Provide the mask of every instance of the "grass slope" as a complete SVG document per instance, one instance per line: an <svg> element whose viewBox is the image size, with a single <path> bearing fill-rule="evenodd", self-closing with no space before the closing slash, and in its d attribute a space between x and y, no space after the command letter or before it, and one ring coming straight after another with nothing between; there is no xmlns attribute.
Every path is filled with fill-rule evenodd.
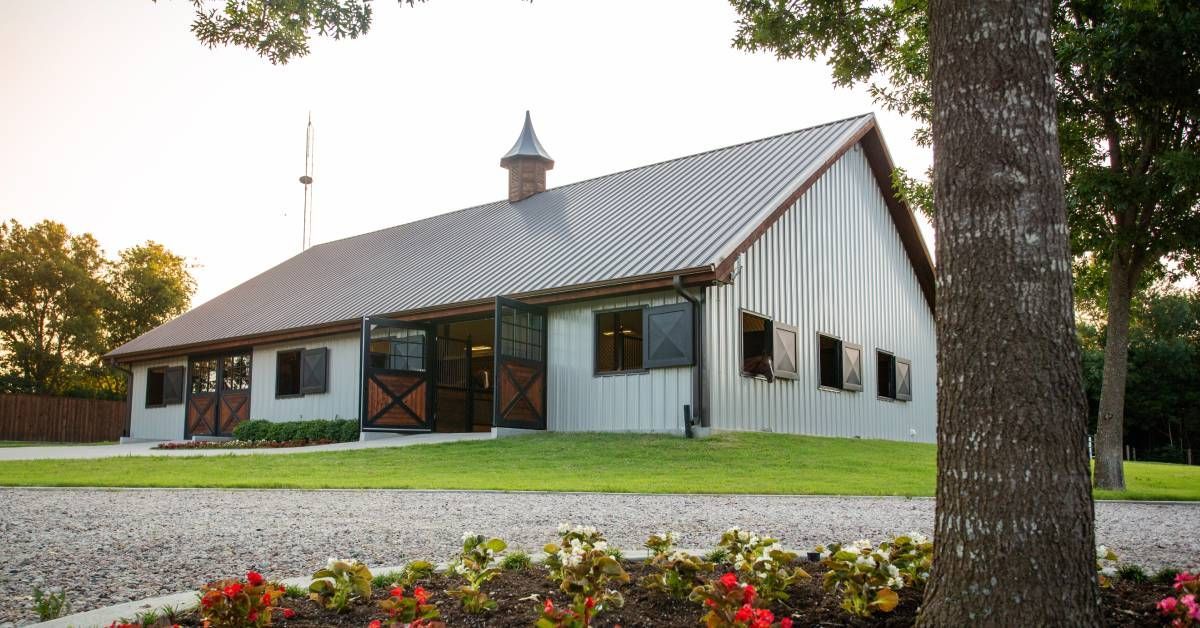
<svg viewBox="0 0 1200 628"><path fill-rule="evenodd" d="M505 439L327 453L201 457L132 457L86 460L0 461L0 485L15 486L198 487L283 488L412 488L702 493L764 493L929 496L934 494L936 453L933 445L900 442L728 432L702 441L655 435L619 434L551 434ZM1131 491L1121 495L1097 494L1103 498L1200 500L1200 468L1130 462L1126 469Z"/></svg>

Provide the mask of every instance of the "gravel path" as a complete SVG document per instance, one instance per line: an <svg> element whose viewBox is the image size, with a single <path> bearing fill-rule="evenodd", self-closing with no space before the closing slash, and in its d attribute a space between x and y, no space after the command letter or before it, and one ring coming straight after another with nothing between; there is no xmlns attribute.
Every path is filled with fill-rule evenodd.
<svg viewBox="0 0 1200 628"><path fill-rule="evenodd" d="M308 573L330 556L357 558L373 565L394 565L413 558L447 559L454 553L464 529L499 535L518 548L536 550L551 539L560 520L598 525L617 547L638 548L648 534L665 528L681 532L681 547L710 547L725 528L734 525L779 537L785 546L801 548L832 540L874 539L909 530L932 533L932 499L509 493L375 490L347 491L0 489L0 622L31 622L29 595L33 586L66 588L75 612L115 603L186 590L206 580L238 574L253 568L278 579ZM1097 504L1097 536L1126 560L1154 570L1166 565L1200 567L1200 539L1178 531L1190 529L1200 511L1200 506L1123 503Z"/></svg>

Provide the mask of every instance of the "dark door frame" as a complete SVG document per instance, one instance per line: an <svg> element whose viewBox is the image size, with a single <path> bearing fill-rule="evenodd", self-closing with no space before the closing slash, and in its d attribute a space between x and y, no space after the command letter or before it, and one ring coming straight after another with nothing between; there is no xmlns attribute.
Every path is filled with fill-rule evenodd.
<svg viewBox="0 0 1200 628"><path fill-rule="evenodd" d="M366 432L424 433L436 430L436 330L433 323L406 321L376 316L363 318L360 337L360 430ZM369 416L370 395L368 385L377 370L401 374L413 374L417 371L397 369L381 369L370 366L370 334L376 326L383 327L420 330L424 332L424 369L421 375L425 388L425 417L419 417L393 394L388 392L393 398L381 413L396 405L418 420L419 425L411 427L382 427L369 425L378 418ZM376 384L386 389L386 384L376 379Z"/></svg>
<svg viewBox="0 0 1200 628"><path fill-rule="evenodd" d="M221 423L221 394L223 389L224 369L223 358L231 356L244 354L249 356L248 371L250 387L245 390L247 397L247 416L249 416L249 406L252 400L252 393L254 382L252 371L253 365L253 347L223 351L218 353L206 353L187 356L187 367L184 380L185 392L184 415L184 438L189 439L194 435L190 430L188 415L191 405L193 395L191 381L194 362L204 360L214 360L216 364L216 379L214 391L210 393L204 393L205 397L211 395L213 402L213 434L201 434L201 436L222 436Z"/></svg>
<svg viewBox="0 0 1200 628"><path fill-rule="evenodd" d="M494 344L493 427L547 430L548 352L549 321L546 307L497 296L494 314L495 329ZM505 355L503 350L504 336L502 331L503 311L505 307L521 312L533 313L542 317L541 338L541 360ZM513 381L518 387L517 393L506 407L502 407L501 381L510 374L503 368L508 363L535 369L538 374L523 384ZM505 417L523 398L540 416L533 422L507 420ZM528 393L530 387L535 383L539 375L541 380L540 399L536 400L530 399Z"/></svg>

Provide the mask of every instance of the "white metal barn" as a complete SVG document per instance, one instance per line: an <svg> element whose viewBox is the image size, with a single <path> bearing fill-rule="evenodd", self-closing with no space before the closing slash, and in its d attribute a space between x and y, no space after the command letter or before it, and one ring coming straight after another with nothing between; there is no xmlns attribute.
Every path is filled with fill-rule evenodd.
<svg viewBox="0 0 1200 628"><path fill-rule="evenodd" d="M508 199L313 247L111 352L105 358L132 371L130 437L154 439L228 436L236 424L250 418L284 421L314 418L359 418L364 433L517 429L689 433L695 428L932 441L935 437L934 268L911 211L891 192L891 162L872 115L865 115L549 189L544 182L554 163L538 141L528 117L517 142L500 163L510 171Z"/></svg>

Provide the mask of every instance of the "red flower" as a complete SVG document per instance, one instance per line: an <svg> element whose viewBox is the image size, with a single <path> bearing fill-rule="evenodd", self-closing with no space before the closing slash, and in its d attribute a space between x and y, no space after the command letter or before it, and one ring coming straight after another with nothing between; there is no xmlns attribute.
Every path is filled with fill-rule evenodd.
<svg viewBox="0 0 1200 628"><path fill-rule="evenodd" d="M544 605L544 613L550 613L554 611L554 606L552 601L550 598L546 598Z"/></svg>
<svg viewBox="0 0 1200 628"><path fill-rule="evenodd" d="M283 611L284 619L292 619L295 615L295 611L290 608L285 608Z"/></svg>
<svg viewBox="0 0 1200 628"><path fill-rule="evenodd" d="M256 622L258 618L258 613L252 611L248 616L249 621L254 622Z"/></svg>
<svg viewBox="0 0 1200 628"><path fill-rule="evenodd" d="M716 603L713 599L709 598L704 600L704 603L710 607L714 608L718 605Z"/></svg>
<svg viewBox="0 0 1200 628"><path fill-rule="evenodd" d="M382 624L380 620L373 620L368 626L368 628L382 628Z"/></svg>
<svg viewBox="0 0 1200 628"><path fill-rule="evenodd" d="M585 601L585 608L589 610L595 608L595 600L591 597L587 597Z"/></svg>
<svg viewBox="0 0 1200 628"><path fill-rule="evenodd" d="M201 598L201 606L206 608L212 605L215 601L215 596L211 593L210 593Z"/></svg>
<svg viewBox="0 0 1200 628"><path fill-rule="evenodd" d="M413 594L417 600L419 604L425 604L428 598L428 594L426 590L419 586L414 589Z"/></svg>
<svg viewBox="0 0 1200 628"><path fill-rule="evenodd" d="M746 584L743 589L743 604L752 604L755 598L756 594L755 588L752 585Z"/></svg>
<svg viewBox="0 0 1200 628"><path fill-rule="evenodd" d="M248 583L252 586L257 586L261 585L264 581L263 577L260 573L253 571L249 571L246 575L246 579Z"/></svg>
<svg viewBox="0 0 1200 628"><path fill-rule="evenodd" d="M400 599L404 598L404 591L403 587L397 586L389 592L391 596Z"/></svg>
<svg viewBox="0 0 1200 628"><path fill-rule="evenodd" d="M223 592L225 596L231 598L235 597L240 594L243 590L243 586L239 583L235 583L229 585L224 588Z"/></svg>
<svg viewBox="0 0 1200 628"><path fill-rule="evenodd" d="M272 598L270 592L264 592L261 598L261 602L263 605L270 606L272 602Z"/></svg>
<svg viewBox="0 0 1200 628"><path fill-rule="evenodd" d="M753 610L748 604L742 606L736 613L734 617L735 621L742 622L749 622L754 616Z"/></svg>
<svg viewBox="0 0 1200 628"><path fill-rule="evenodd" d="M792 628L793 624L793 620L790 618L783 618L780 622L781 628Z"/></svg>
<svg viewBox="0 0 1200 628"><path fill-rule="evenodd" d="M727 589L732 589L738 586L738 580L736 574L730 572L723 575L720 579L720 583Z"/></svg>

